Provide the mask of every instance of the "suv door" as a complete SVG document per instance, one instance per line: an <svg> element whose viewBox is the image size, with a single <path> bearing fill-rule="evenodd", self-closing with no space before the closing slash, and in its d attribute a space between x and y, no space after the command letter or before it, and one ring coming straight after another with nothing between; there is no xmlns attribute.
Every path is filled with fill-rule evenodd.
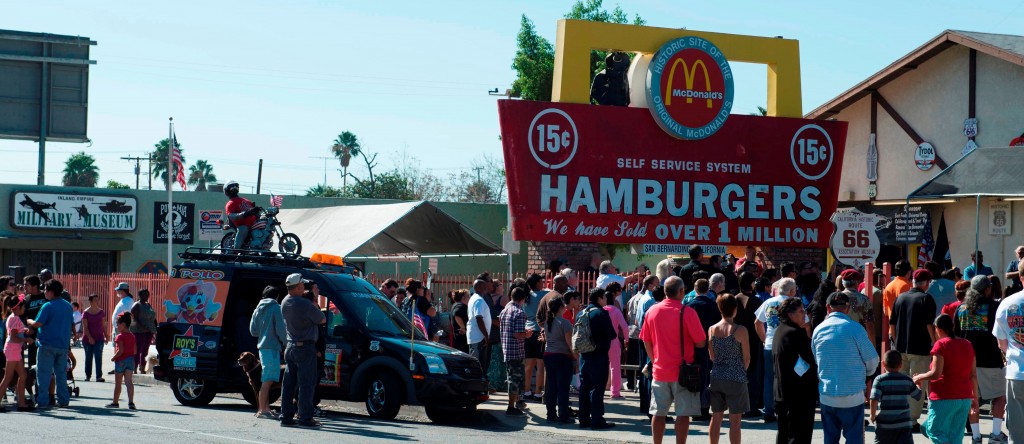
<svg viewBox="0 0 1024 444"><path fill-rule="evenodd" d="M354 322L330 302L326 311L326 344L324 354L324 375L320 382L320 387L336 391L342 396L347 396L351 388L352 377L362 358L358 348L354 345L363 338Z"/></svg>

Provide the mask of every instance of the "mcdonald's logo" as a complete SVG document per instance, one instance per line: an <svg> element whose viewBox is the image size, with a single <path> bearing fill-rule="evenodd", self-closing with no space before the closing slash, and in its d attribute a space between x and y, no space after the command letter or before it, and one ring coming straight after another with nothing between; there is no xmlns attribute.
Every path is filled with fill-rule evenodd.
<svg viewBox="0 0 1024 444"><path fill-rule="evenodd" d="M682 58L677 58L672 64L667 81L669 86L665 92L665 106L671 105L671 100L673 96L677 96L685 97L688 104L693 102L694 95L693 86L697 69L701 67L703 75L706 94L711 96L711 82L707 68L703 61L698 59L693 63L692 68L688 67L686 60ZM679 65L682 65L686 91L682 91L672 88L676 70ZM712 97L707 97L706 102L707 108L713 108Z"/></svg>
<svg viewBox="0 0 1024 444"><path fill-rule="evenodd" d="M667 42L657 52L648 67L647 90L648 107L657 123L672 136L682 139L693 140L709 137L722 127L731 111L733 94L733 80L730 66L721 51L710 41L697 37L683 37Z"/></svg>

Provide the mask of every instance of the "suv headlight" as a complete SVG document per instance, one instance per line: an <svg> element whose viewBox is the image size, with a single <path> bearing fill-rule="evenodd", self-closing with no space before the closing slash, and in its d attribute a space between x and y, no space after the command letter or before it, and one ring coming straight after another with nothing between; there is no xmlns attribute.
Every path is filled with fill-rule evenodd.
<svg viewBox="0 0 1024 444"><path fill-rule="evenodd" d="M424 359L427 365L429 373L434 374L448 374L448 370L442 358L436 354L430 353L421 353L421 355Z"/></svg>

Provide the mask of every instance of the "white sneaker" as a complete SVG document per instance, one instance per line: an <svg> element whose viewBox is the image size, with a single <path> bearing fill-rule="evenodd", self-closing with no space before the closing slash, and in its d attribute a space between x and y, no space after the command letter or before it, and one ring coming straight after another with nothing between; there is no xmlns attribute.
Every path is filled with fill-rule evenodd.
<svg viewBox="0 0 1024 444"><path fill-rule="evenodd" d="M989 444L1006 444L1008 440L1008 436L1001 432L997 435L991 434L989 436Z"/></svg>
<svg viewBox="0 0 1024 444"><path fill-rule="evenodd" d="M533 392L531 391L527 391L523 393L522 392L522 397L525 398L529 398L533 396Z"/></svg>

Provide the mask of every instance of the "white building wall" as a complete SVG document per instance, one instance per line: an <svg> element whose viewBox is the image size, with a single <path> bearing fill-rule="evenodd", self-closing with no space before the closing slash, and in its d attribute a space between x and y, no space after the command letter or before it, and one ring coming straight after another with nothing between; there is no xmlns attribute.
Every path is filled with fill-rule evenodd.
<svg viewBox="0 0 1024 444"><path fill-rule="evenodd" d="M932 144L943 159L951 165L959 159L967 138L962 134L963 122L968 116L969 49L955 45L880 88L879 92L924 140ZM976 116L979 121L978 146L1005 146L1024 131L1024 68L991 56L977 53ZM916 144L879 105L877 112L877 145L879 156L877 200L902 199L941 171L937 166L926 172L919 171L914 164ZM839 201L868 201L868 181L866 177L866 159L870 130L870 97L865 97L833 117L849 123ZM952 204L933 205L933 229L937 233L940 217L944 209L953 265L963 268L970 264L970 253L975 247L975 199L968 198ZM982 198L979 247L986 255L985 263L994 269L1001 280L1016 246L1024 244L1024 202L1014 202L1012 234L1008 236L989 236L988 198Z"/></svg>

